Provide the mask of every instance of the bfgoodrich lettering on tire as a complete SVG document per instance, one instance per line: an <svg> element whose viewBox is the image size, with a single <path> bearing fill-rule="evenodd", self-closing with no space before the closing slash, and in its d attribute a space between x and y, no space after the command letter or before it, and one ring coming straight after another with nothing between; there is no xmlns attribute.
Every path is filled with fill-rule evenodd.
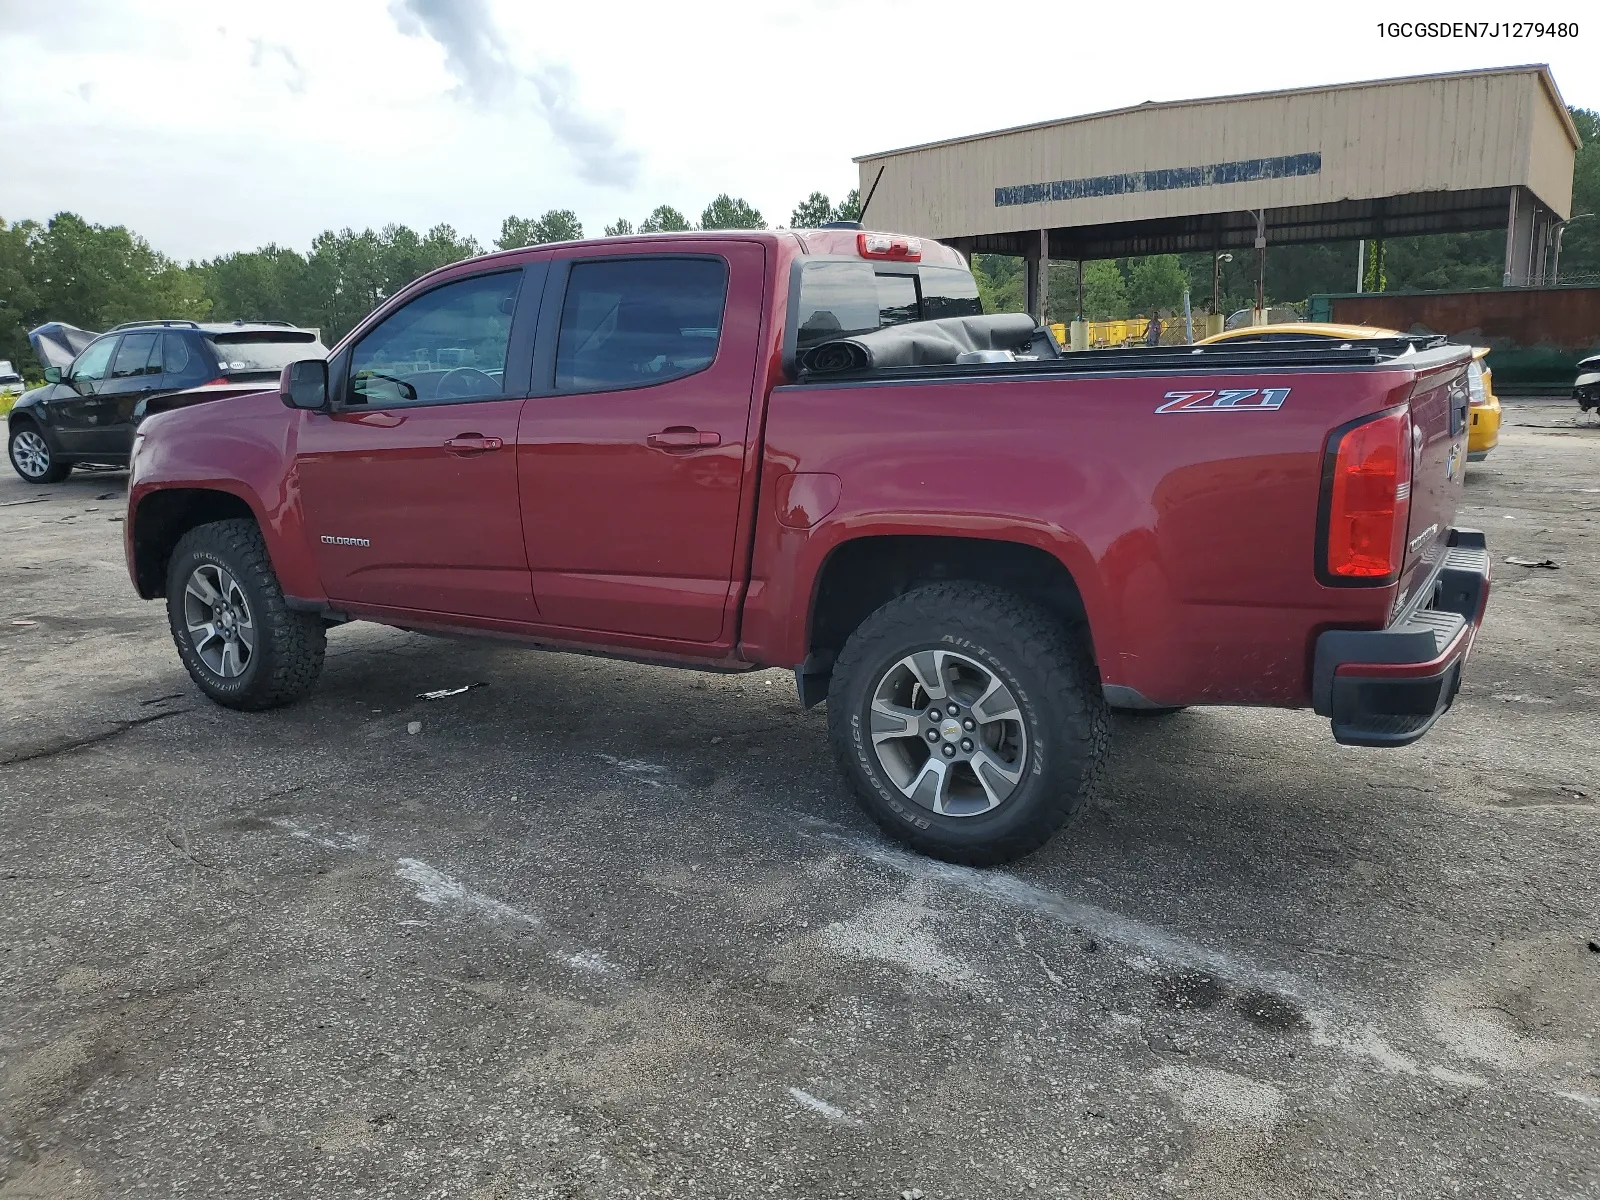
<svg viewBox="0 0 1600 1200"><path fill-rule="evenodd" d="M258 526L248 519L232 519L198 526L181 537L170 561L167 577L167 608L172 634L182 660L192 679L212 700L240 710L259 710L291 703L315 685L325 653L325 631L318 617L287 608Z"/></svg>
<svg viewBox="0 0 1600 1200"><path fill-rule="evenodd" d="M924 854L976 867L1012 861L1041 846L1082 806L1097 781L1107 747L1109 718L1093 663L1071 632L1045 611L1009 591L983 584L943 583L920 587L884 605L853 633L835 663L829 693L830 738L836 758L864 808L885 831Z"/></svg>

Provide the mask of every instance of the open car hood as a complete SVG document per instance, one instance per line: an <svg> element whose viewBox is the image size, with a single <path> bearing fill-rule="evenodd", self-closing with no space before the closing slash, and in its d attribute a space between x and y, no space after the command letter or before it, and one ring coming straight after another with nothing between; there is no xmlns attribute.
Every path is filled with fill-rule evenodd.
<svg viewBox="0 0 1600 1200"><path fill-rule="evenodd" d="M27 335L36 357L46 367L55 367L65 370L83 349L100 334L62 323L49 322L29 331Z"/></svg>

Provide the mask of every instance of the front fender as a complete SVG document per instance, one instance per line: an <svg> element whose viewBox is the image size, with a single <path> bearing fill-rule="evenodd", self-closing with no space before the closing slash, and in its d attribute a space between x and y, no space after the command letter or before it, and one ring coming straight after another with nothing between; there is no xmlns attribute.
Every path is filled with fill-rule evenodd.
<svg viewBox="0 0 1600 1200"><path fill-rule="evenodd" d="M48 425L48 412L42 406L52 399L59 385L46 384L23 392L14 403L8 415L8 424L23 416L28 416L42 425Z"/></svg>
<svg viewBox="0 0 1600 1200"><path fill-rule="evenodd" d="M326 595L312 556L294 464L299 422L272 394L243 397L152 416L139 427L141 436L131 467L124 538L129 567L137 587L136 553L142 508L154 494L179 490L227 495L246 504L263 533L275 573L286 596L307 604L325 604Z"/></svg>

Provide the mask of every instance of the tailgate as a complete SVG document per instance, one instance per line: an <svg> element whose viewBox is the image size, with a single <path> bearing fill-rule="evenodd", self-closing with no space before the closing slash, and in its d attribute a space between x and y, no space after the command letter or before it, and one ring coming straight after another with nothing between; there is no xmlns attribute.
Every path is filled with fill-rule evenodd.
<svg viewBox="0 0 1600 1200"><path fill-rule="evenodd" d="M1395 609L1402 608L1418 587L1424 586L1442 562L1463 493L1468 430L1469 390L1465 370L1471 359L1470 347L1462 347L1459 356L1419 373L1410 395L1413 447L1411 494L1406 546Z"/></svg>

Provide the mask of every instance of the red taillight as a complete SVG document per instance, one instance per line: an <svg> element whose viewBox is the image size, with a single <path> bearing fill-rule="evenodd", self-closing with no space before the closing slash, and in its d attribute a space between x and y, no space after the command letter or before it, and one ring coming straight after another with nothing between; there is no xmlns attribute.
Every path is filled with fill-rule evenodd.
<svg viewBox="0 0 1600 1200"><path fill-rule="evenodd" d="M1350 580L1381 580L1396 577L1402 564L1411 485L1410 421L1406 411L1398 411L1353 427L1340 437L1333 461L1327 525L1327 571L1333 578Z"/></svg>
<svg viewBox="0 0 1600 1200"><path fill-rule="evenodd" d="M199 386L207 386L224 385L231 381L225 376L220 376Z"/></svg>
<svg viewBox="0 0 1600 1200"><path fill-rule="evenodd" d="M879 233L863 233L857 235L858 253L865 258L882 259L913 262L920 261L921 242L919 238Z"/></svg>

